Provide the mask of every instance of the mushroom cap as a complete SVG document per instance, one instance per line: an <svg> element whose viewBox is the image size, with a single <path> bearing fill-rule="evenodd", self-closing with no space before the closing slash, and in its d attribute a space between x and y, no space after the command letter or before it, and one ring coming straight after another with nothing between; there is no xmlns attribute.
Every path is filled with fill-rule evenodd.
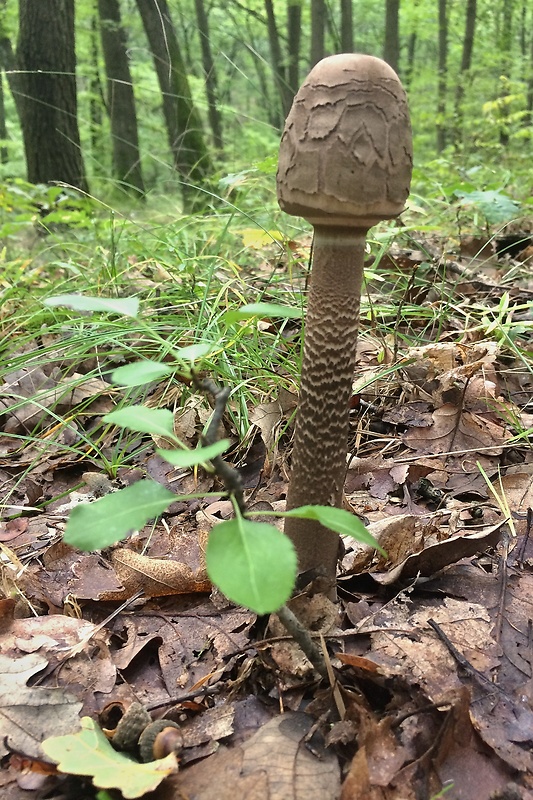
<svg viewBox="0 0 533 800"><path fill-rule="evenodd" d="M281 141L277 177L278 204L286 213L303 217L314 225L329 225L367 229L381 220L393 218L401 213L409 193L412 168L412 136L406 94L395 71L382 60L368 55L342 54L328 57L318 62L309 74L296 95L287 119Z"/></svg>

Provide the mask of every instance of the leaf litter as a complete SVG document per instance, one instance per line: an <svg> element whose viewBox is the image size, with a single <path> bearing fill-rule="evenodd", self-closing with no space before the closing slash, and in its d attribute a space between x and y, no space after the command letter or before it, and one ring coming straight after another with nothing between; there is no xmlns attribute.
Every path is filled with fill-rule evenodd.
<svg viewBox="0 0 533 800"><path fill-rule="evenodd" d="M533 797L533 639L531 600L533 459L528 444L533 376L506 340L490 338L502 294L500 261L491 240L463 238L461 250L477 254L468 267L427 240L416 250L391 249L391 268L410 274L426 268L431 250L442 274L415 287L405 301L436 304L448 285L464 303L487 301L495 311L482 326L467 327L459 299L457 318L448 320L435 343L410 348L398 345L402 329L415 339L417 320L398 313L390 338L375 337L371 325L358 346L360 368L354 386L352 429L344 504L361 518L387 553L387 557L345 538L346 552L339 568L339 604L328 603L313 584L302 588L290 604L324 649L334 684L322 681L284 629L228 602L210 587L205 574L204 548L211 528L232 514L215 478L199 469L176 469L154 452L166 442L132 437L130 465L108 478L91 443L118 394L92 375L90 362L74 366L67 375L53 364L11 373L2 388L1 482L8 498L0 531L3 599L0 603L2 691L3 793L12 800L47 790L47 797L95 796L89 780L73 784L56 772L44 739L62 735L80 736L80 716L103 723L104 712L114 708L118 723L133 703L179 724L184 737L178 768L139 782L95 777L94 786L119 786L125 795L163 798L324 798L394 800L438 796L474 800ZM98 553L82 553L61 541L70 511L84 501L112 495L116 488L134 485L148 475L179 496L160 522L147 524L124 542ZM260 399L249 409L253 434L243 451L229 417L221 434L232 439L236 462L247 472L254 508L283 510L290 447L285 432L295 406L295 393L285 391ZM195 447L209 411L202 398L167 390L155 385L151 404L174 412L174 432ZM514 303L530 307L531 292L514 284L508 291ZM375 306L388 287L369 283L369 295ZM110 449L117 432L106 429L99 453ZM90 756L104 765L98 743ZM529 343L527 327L520 333L522 348ZM212 491L212 497L179 499Z"/></svg>

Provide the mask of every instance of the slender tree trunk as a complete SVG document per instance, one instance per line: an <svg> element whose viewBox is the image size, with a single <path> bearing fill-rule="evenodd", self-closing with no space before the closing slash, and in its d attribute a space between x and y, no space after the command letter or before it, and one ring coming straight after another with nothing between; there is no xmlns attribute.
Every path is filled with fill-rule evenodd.
<svg viewBox="0 0 533 800"><path fill-rule="evenodd" d="M412 7L413 13L411 17L411 24L412 26L407 38L407 57L405 69L403 71L403 82L407 91L410 88L413 76L419 25L420 21L418 12L419 4L419 0L413 0Z"/></svg>
<svg viewBox="0 0 533 800"><path fill-rule="evenodd" d="M214 61L212 56L208 14L205 8L204 0L195 0L196 16L200 41L206 93L208 108L208 116L215 148L222 153L223 147L222 119L218 104L218 87Z"/></svg>
<svg viewBox="0 0 533 800"><path fill-rule="evenodd" d="M99 23L99 16L96 7L91 16L90 41L90 77L89 81L90 101L89 105L90 125L91 159L95 173L99 175L109 174L108 166L105 161L106 148L103 141L103 112L105 108L104 94L100 78L99 57L99 44L100 40Z"/></svg>
<svg viewBox="0 0 533 800"><path fill-rule="evenodd" d="M122 26L119 0L98 0L102 45L107 77L107 103L111 127L114 175L126 190L136 196L144 196L144 188L139 147L137 119L135 101L127 51L127 39L126 32Z"/></svg>
<svg viewBox="0 0 533 800"><path fill-rule="evenodd" d="M77 115L76 70L74 12L74 0L19 0L19 32L17 50L17 67L21 72L19 77L21 93L22 127L28 178L32 183L64 182L87 192L88 188L82 157Z"/></svg>
<svg viewBox="0 0 533 800"><path fill-rule="evenodd" d="M163 112L175 168L182 178L182 187L185 210L197 210L206 205L207 197L197 189L206 184L211 173L211 162L204 138L200 118L196 108L193 103L184 64L166 0L136 0L153 57L155 67L162 95Z"/></svg>
<svg viewBox="0 0 533 800"><path fill-rule="evenodd" d="M533 125L533 33L531 33L530 43L529 66L527 84L527 107L528 113L525 124Z"/></svg>
<svg viewBox="0 0 533 800"><path fill-rule="evenodd" d="M4 80L2 72L0 70L0 139L5 141L8 138L7 131L4 86ZM8 149L4 143L0 148L0 162L3 164L7 164L9 160L9 156Z"/></svg>
<svg viewBox="0 0 533 800"><path fill-rule="evenodd" d="M399 34L399 16L400 0L386 0L385 13L385 36L383 56L384 60L397 72L399 71L399 59L400 55Z"/></svg>
<svg viewBox="0 0 533 800"><path fill-rule="evenodd" d="M522 0L521 10L520 31L520 44L521 62L523 70L527 70L527 53L528 49L527 44L527 18L528 0ZM523 79L525 76L523 72Z"/></svg>
<svg viewBox="0 0 533 800"><path fill-rule="evenodd" d="M292 91L287 81L283 61L280 40L272 0L265 0L264 4L267 17L267 25L272 68L278 91L281 104L282 114L282 118L279 122L283 123L290 109L292 102Z"/></svg>
<svg viewBox="0 0 533 800"><path fill-rule="evenodd" d="M259 46L254 40L254 32L251 25L248 23L246 46L252 57L259 87L262 106L265 110L267 120L273 128L280 128L281 118L280 104L271 99L271 92L270 69L266 70L264 60L258 56L259 50Z"/></svg>
<svg viewBox="0 0 533 800"><path fill-rule="evenodd" d="M340 0L340 9L341 29L340 33L341 39L341 50L346 53L354 51L354 37L353 14L353 0Z"/></svg>
<svg viewBox="0 0 533 800"><path fill-rule="evenodd" d="M14 58L10 41L4 31L5 25L4 20L6 0L1 0L0 5L0 11L2 15L0 19L0 137L5 140L8 138L5 103L4 80L2 72L8 70L8 62L13 69L14 63ZM9 154L8 149L4 144L0 148L0 162L5 165L9 160Z"/></svg>
<svg viewBox="0 0 533 800"><path fill-rule="evenodd" d="M18 117L20 123L22 118L22 104L21 77L17 71L16 57L12 45L11 41L7 34L7 26L4 20L7 0L0 0L0 9L2 16L0 23L0 68L4 70L7 80L16 108Z"/></svg>
<svg viewBox="0 0 533 800"><path fill-rule="evenodd" d="M465 16L465 28L459 76L456 85L454 107L454 147L458 148L462 142L464 113L463 106L465 87L468 75L471 69L474 43L477 9L477 0L467 0Z"/></svg>
<svg viewBox="0 0 533 800"><path fill-rule="evenodd" d="M514 4L514 0L503 0L502 9L502 24L501 28L499 49L501 56L500 98L504 98L508 93L508 83L511 76L512 60L512 31ZM500 143L504 147L508 147L510 133L506 119L507 115L506 107L503 101L501 107Z"/></svg>
<svg viewBox="0 0 533 800"><path fill-rule="evenodd" d="M311 0L311 34L310 57L310 66L311 68L325 56L325 34L327 18L327 12L325 0Z"/></svg>
<svg viewBox="0 0 533 800"><path fill-rule="evenodd" d="M301 0L288 0L287 5L288 54L288 82L292 95L296 94L300 85L299 72L301 33Z"/></svg>
<svg viewBox="0 0 533 800"><path fill-rule="evenodd" d="M438 0L438 16L439 20L438 35L438 74L437 97L437 152L440 153L445 149L447 136L446 113L447 73L448 35L447 0Z"/></svg>
<svg viewBox="0 0 533 800"><path fill-rule="evenodd" d="M405 74L403 81L406 91L410 90L414 68L416 50L417 38L418 34L415 28L409 35L407 45L407 62L405 70Z"/></svg>

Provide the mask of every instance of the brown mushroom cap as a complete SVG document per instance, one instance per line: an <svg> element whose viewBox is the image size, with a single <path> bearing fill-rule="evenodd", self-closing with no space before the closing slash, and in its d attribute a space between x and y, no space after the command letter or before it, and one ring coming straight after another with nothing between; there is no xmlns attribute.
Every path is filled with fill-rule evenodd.
<svg viewBox="0 0 533 800"><path fill-rule="evenodd" d="M280 206L286 213L303 217L314 225L329 225L367 229L383 219L394 218L401 213L408 196L412 169L411 129L405 92L395 72L382 60L371 56L355 54L343 54L325 58L314 67L296 95L285 125L280 147L277 181L278 199Z"/></svg>

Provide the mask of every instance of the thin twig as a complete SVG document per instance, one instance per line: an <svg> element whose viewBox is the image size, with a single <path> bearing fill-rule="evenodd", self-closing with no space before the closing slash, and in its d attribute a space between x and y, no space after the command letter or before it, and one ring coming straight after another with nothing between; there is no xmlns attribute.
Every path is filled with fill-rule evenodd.
<svg viewBox="0 0 533 800"><path fill-rule="evenodd" d="M428 623L433 629L441 640L446 646L453 657L460 666L483 687L500 693L505 694L502 689L483 674L477 670L455 646L437 623L432 619L428 619Z"/></svg>

